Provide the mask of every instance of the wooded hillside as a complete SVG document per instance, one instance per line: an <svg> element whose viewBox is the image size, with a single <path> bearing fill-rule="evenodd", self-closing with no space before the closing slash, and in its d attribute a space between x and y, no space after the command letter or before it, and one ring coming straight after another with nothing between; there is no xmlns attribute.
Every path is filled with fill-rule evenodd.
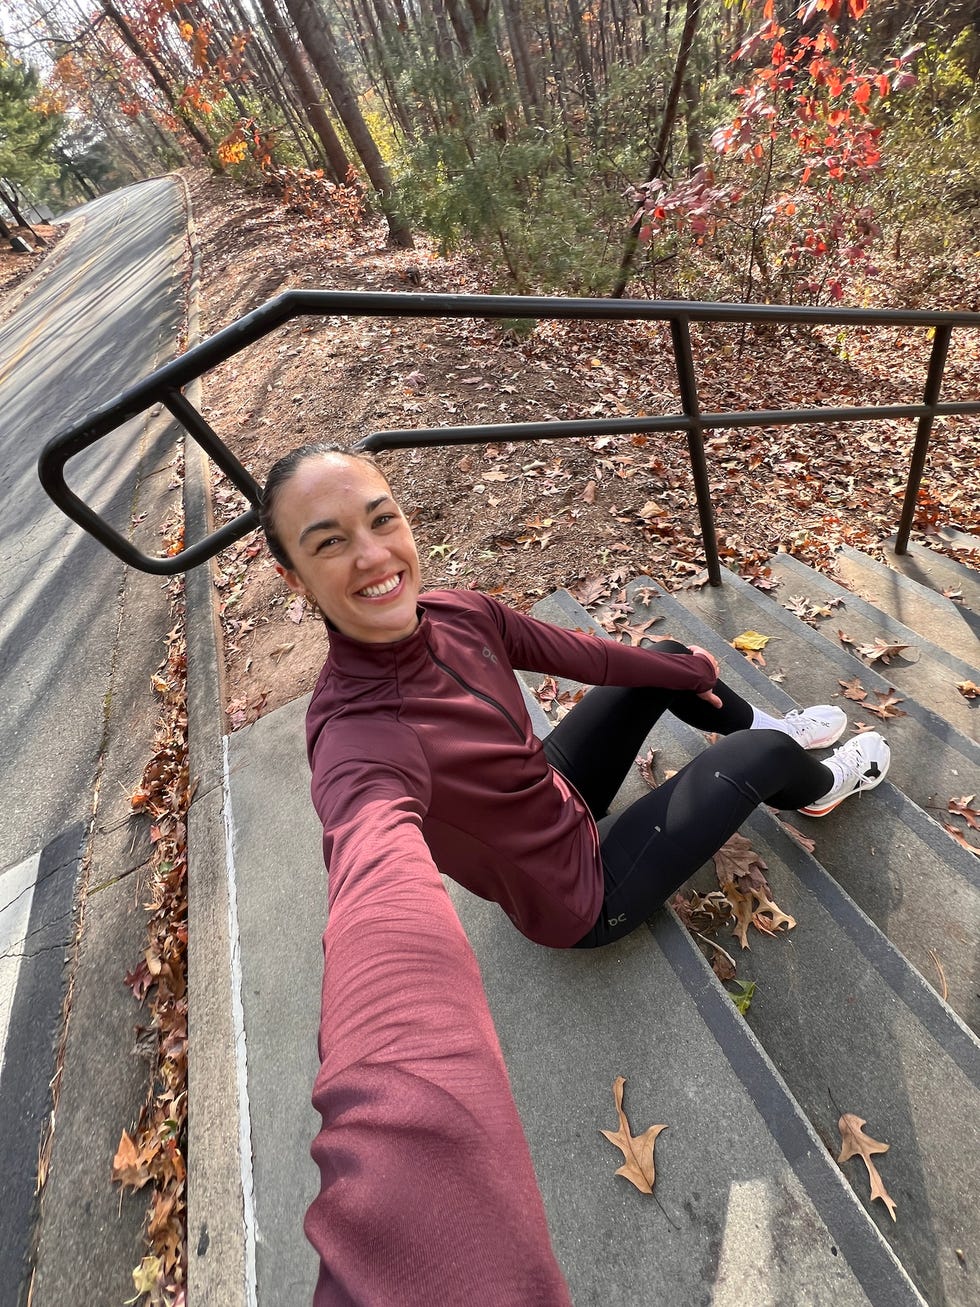
<svg viewBox="0 0 980 1307"><path fill-rule="evenodd" d="M7 24L8 74L42 80L33 101L37 119L56 124L57 143L33 171L10 172L0 143L0 175L66 205L132 180L203 158L236 180L266 184L305 212L357 201L382 211L394 245L411 248L414 232L428 233L444 250L473 249L494 274L499 290L673 296L816 303L869 300L882 239L928 255L952 241L976 243L980 171L980 20L972 4L815 0L800 6L774 0L464 0L158 0L12 0ZM21 130L0 126L0 142Z"/></svg>

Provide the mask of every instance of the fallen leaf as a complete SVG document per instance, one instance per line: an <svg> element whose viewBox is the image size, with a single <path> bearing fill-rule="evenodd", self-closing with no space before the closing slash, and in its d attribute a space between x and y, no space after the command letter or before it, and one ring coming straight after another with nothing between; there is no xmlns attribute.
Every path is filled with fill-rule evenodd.
<svg viewBox="0 0 980 1307"><path fill-rule="evenodd" d="M755 652L763 650L771 637L749 630L737 636L731 643L734 648L742 652Z"/></svg>
<svg viewBox="0 0 980 1307"><path fill-rule="evenodd" d="M656 615L641 623L624 625L616 628L619 634L628 638L630 646L639 646L643 639L653 640L647 633L648 629L655 623L664 619L661 615Z"/></svg>
<svg viewBox="0 0 980 1307"><path fill-rule="evenodd" d="M948 811L953 814L961 816L965 819L969 827L973 829L980 829L980 811L972 806L975 796L970 794L957 798L950 798L948 802Z"/></svg>
<svg viewBox="0 0 980 1307"><path fill-rule="evenodd" d="M897 697L890 691L877 691L873 694L882 701L876 705L866 701L863 705L864 710L877 716L883 720L909 715L896 706L905 700Z"/></svg>
<svg viewBox="0 0 980 1307"><path fill-rule="evenodd" d="M955 683L958 691L966 698L977 698L980 694L980 686L976 685L972 680L966 680L964 681Z"/></svg>
<svg viewBox="0 0 980 1307"><path fill-rule="evenodd" d="M596 495L596 491L597 483L593 480L589 480L582 493L578 498L583 502L590 505L594 504Z"/></svg>
<svg viewBox="0 0 980 1307"><path fill-rule="evenodd" d="M606 1139L622 1151L626 1162L614 1174L625 1176L641 1193L652 1194L655 1181L654 1148L659 1133L668 1127L662 1124L649 1127L642 1135L635 1137L631 1134L630 1128L622 1106L625 1078L619 1075L614 1081L613 1090L619 1122L618 1131L600 1130Z"/></svg>
<svg viewBox="0 0 980 1307"><path fill-rule="evenodd" d="M111 1178L124 1185L129 1185L137 1189L142 1188L151 1177L145 1161L141 1156L133 1140L127 1131L123 1129L115 1156L112 1161Z"/></svg>
<svg viewBox="0 0 980 1307"><path fill-rule="evenodd" d="M980 848L971 844L962 830L944 822L944 828L951 837L959 844L977 857L980 857Z"/></svg>
<svg viewBox="0 0 980 1307"><path fill-rule="evenodd" d="M838 680L838 684L842 687L843 691L844 697L851 701L860 702L866 699L868 692L862 685L859 678L855 677L849 681Z"/></svg>
<svg viewBox="0 0 980 1307"><path fill-rule="evenodd" d="M302 596L298 596L287 605L286 613L290 620L297 624L302 622L306 606L306 601Z"/></svg>
<svg viewBox="0 0 980 1307"><path fill-rule="evenodd" d="M270 652L269 656L278 662L286 655L291 652L295 645L294 641L278 645Z"/></svg>
<svg viewBox="0 0 980 1307"><path fill-rule="evenodd" d="M148 1254L132 1272L132 1278L137 1297L147 1294L155 1295L164 1274L162 1259ZM161 1298L157 1296L155 1301L162 1302Z"/></svg>
<svg viewBox="0 0 980 1307"><path fill-rule="evenodd" d="M582 581L577 587L573 587L571 593L586 608L590 607L609 595L610 591L607 582L603 577L597 576Z"/></svg>
<svg viewBox="0 0 980 1307"><path fill-rule="evenodd" d="M723 950L718 949L713 954L711 962L712 969L717 978L723 983L735 980L736 967L730 956Z"/></svg>
<svg viewBox="0 0 980 1307"><path fill-rule="evenodd" d="M872 1160L873 1156L887 1152L890 1146L874 1140L863 1131L866 1121L854 1114L846 1113L840 1117L838 1125L841 1135L842 1147L837 1161L839 1166L856 1155L860 1155L865 1162L871 1182L870 1200L881 1199L885 1204L893 1221L897 1220L895 1204L885 1189L878 1172Z"/></svg>
<svg viewBox="0 0 980 1307"><path fill-rule="evenodd" d="M890 643L880 637L875 637L874 643L856 646L856 651L859 656L870 663L881 661L888 665L892 657L900 656L905 650L913 647L905 644Z"/></svg>
<svg viewBox="0 0 980 1307"><path fill-rule="evenodd" d="M802 847L807 851L812 853L815 849L815 841L806 835L791 823L781 818L779 819L785 831Z"/></svg>
<svg viewBox="0 0 980 1307"><path fill-rule="evenodd" d="M772 934L784 927L788 930L795 928L796 920L783 912L771 898L771 891L764 874L768 867L746 838L736 832L713 856L717 880L732 906L735 923L732 933L739 941L743 949L750 947L747 936L749 925L755 925L762 933Z"/></svg>
<svg viewBox="0 0 980 1307"><path fill-rule="evenodd" d="M655 777L653 768L656 755L656 751L649 749L646 754L636 759L636 764L641 776L648 788L653 789L657 788L658 783Z"/></svg>
<svg viewBox="0 0 980 1307"><path fill-rule="evenodd" d="M730 997L741 1015L747 1015L756 990L756 982L736 980L732 982L738 987L736 992L729 991Z"/></svg>

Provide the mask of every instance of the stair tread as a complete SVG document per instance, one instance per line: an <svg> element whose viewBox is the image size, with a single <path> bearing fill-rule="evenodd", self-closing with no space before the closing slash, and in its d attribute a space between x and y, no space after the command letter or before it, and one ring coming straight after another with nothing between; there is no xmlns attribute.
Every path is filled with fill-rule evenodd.
<svg viewBox="0 0 980 1307"><path fill-rule="evenodd" d="M892 1158L892 1183L911 1203L928 1202L947 1237L975 1246L980 1232L975 1213L963 1214L964 1203L972 1209L972 1167L964 1164L962 1146L946 1143L945 1121L960 1120L969 1153L980 1155L980 1043L815 858L798 846L771 813L760 809L748 823L753 843L768 861L774 896L786 912L800 911L800 928L771 946L764 940L752 955L740 954L741 970L750 979L757 959L760 987L748 1020L828 1147L834 1147L836 1118L845 1101L883 1132L902 1138L908 1151ZM937 1252L933 1232L909 1225L893 1229L886 1215L882 1228L926 1296L943 1295L948 1303L971 1301L958 1295L963 1272L952 1252ZM701 734L668 717L657 725L652 740L669 767L680 766L701 747ZM537 605L536 614L571 625L593 626L590 616L565 595ZM970 1178L950 1184L953 1172Z"/></svg>
<svg viewBox="0 0 980 1307"><path fill-rule="evenodd" d="M973 541L973 547L969 556L973 563L972 567L948 555L919 544L913 544L905 555L897 555L886 548L888 566L941 594L946 589L956 589L961 591L968 606L976 613L980 612L980 540L954 533L957 538L950 539L949 543L961 547L969 547L967 541ZM883 544L893 546L894 536Z"/></svg>
<svg viewBox="0 0 980 1307"><path fill-rule="evenodd" d="M686 593L684 609L698 615L728 643L748 627L775 637L765 651L769 675L776 668L785 678L783 684L800 703L826 702L842 694L838 682L858 679L871 696L896 687L892 667L870 666L846 651L837 641L804 624L789 611L730 572L723 586ZM901 716L882 721L866 712L864 717L885 735L893 749L890 779L922 808L934 807L937 800L968 792L971 780L980 774L980 745L934 709L921 703L911 688L903 686L899 695ZM852 719L860 720L860 704L843 703Z"/></svg>
<svg viewBox="0 0 980 1307"><path fill-rule="evenodd" d="M568 1280L573 1301L624 1304L655 1300L691 1307L704 1302L704 1286L730 1273L729 1258L744 1260L737 1247L745 1228L755 1225L783 1268L775 1283L767 1277L767 1301L778 1307L807 1303L920 1303L921 1299L754 1038L677 921L664 912L646 929L602 950L543 950L520 937L497 909L449 883L449 890L478 958L547 1211L556 1253ZM599 1128L616 1126L611 1083L617 1074L626 1075L626 1109L636 1130L661 1122L669 1127L657 1144L657 1213L615 1172L622 1158L598 1137ZM725 1142L707 1151L704 1144L721 1131ZM651 1220L664 1237L650 1238Z"/></svg>
<svg viewBox="0 0 980 1307"><path fill-rule="evenodd" d="M980 614L961 602L957 602L906 574L848 546L843 546L836 556L837 572L848 588L867 602L893 615L921 636L931 637L940 634L944 648L968 664L975 666L980 660Z"/></svg>
<svg viewBox="0 0 980 1307"><path fill-rule="evenodd" d="M956 683L970 680L977 675L977 660L969 663L951 653L941 643L942 627L938 620L932 633L919 633L823 574L815 571L789 554L778 554L770 560L772 574L782 582L780 594L773 602L780 607L800 589L809 600L816 596L843 600L842 606L815 629L829 643L835 643L840 628L857 644L869 643L880 637L894 643L910 645L909 658L899 654L887 664L877 663L882 675L972 738L976 738L980 725L980 715L956 688ZM869 665L854 654L855 659L864 670Z"/></svg>

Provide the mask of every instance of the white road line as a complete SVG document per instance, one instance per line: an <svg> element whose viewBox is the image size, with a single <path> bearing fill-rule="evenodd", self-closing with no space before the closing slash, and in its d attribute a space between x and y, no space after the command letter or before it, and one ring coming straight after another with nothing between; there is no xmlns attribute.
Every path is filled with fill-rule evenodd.
<svg viewBox="0 0 980 1307"><path fill-rule="evenodd" d="M30 858L4 871L0 876L0 1076L2 1074L9 1024L30 917L34 888L41 855L40 851Z"/></svg>
<svg viewBox="0 0 980 1307"><path fill-rule="evenodd" d="M257 1307L256 1239L258 1235L256 1223L248 1085L246 1035L242 991L241 953L234 855L234 825L231 803L228 750L228 736L223 736L223 806L225 822L226 867L228 879L228 903L230 944L232 1017L235 1041L239 1110L239 1140L245 1240L246 1307Z"/></svg>

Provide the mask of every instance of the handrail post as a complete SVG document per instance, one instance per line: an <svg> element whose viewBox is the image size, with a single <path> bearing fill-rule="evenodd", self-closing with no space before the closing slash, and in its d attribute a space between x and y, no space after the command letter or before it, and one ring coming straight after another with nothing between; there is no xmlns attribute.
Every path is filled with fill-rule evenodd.
<svg viewBox="0 0 980 1307"><path fill-rule="evenodd" d="M714 586L722 585L721 567L715 532L694 363L688 319L679 317L671 317L670 327L682 409L687 419L687 442L695 488L709 583Z"/></svg>
<svg viewBox="0 0 980 1307"><path fill-rule="evenodd" d="M931 411L924 412L919 418L901 517L893 551L898 555L906 554L913 521L917 497L925 465L935 414L935 407L939 402L944 372L952 331L952 325L940 325L935 328L934 341L929 363L923 402Z"/></svg>

